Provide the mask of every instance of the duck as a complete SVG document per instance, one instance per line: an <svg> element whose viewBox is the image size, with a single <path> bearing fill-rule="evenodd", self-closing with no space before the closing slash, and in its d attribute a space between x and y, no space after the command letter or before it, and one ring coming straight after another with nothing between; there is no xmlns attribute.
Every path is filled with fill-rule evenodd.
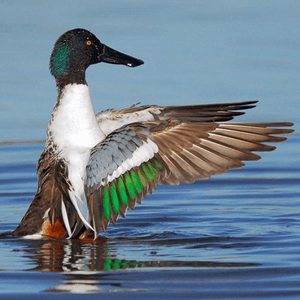
<svg viewBox="0 0 300 300"><path fill-rule="evenodd" d="M214 175L225 174L228 170L243 168L245 161L258 161L260 156L253 152L272 151L277 147L264 143L274 143L286 141L286 137L282 136L293 132L291 122L255 123L227 122L256 106L257 101L232 102L228 103L172 106L146 105L136 105L123 109L109 109L95 114L88 85L85 76L87 68L91 65L101 63L124 65L131 68L143 65L143 61L115 50L102 43L96 36L86 29L77 28L68 31L61 35L55 44L50 59L50 72L55 78L57 89L57 97L47 129L47 137L44 149L37 163L38 188L27 211L15 230L11 232L11 236L31 238L72 239L98 238L101 230L105 233L110 223L116 224L119 216L125 217L128 209L133 210L146 196L154 191L157 185L170 185L189 184L199 180L207 179Z"/></svg>

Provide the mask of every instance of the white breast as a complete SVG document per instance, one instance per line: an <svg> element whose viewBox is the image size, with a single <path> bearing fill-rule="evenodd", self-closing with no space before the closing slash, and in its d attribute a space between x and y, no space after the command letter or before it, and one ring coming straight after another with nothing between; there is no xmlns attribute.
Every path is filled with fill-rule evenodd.
<svg viewBox="0 0 300 300"><path fill-rule="evenodd" d="M54 143L62 150L69 148L91 148L105 138L104 134L101 130L97 122L92 103L88 86L83 84L70 84L64 87L59 104L53 112L53 116L51 121L49 124L48 129L51 133Z"/></svg>
<svg viewBox="0 0 300 300"><path fill-rule="evenodd" d="M88 227L89 217L84 190L84 179L91 148L103 140L105 135L100 128L96 119L92 103L88 86L83 84L68 84L64 89L58 103L53 112L52 118L48 126L48 135L57 147L59 152L59 158L64 159L68 164L68 176L73 188L69 193L71 199L81 218Z"/></svg>

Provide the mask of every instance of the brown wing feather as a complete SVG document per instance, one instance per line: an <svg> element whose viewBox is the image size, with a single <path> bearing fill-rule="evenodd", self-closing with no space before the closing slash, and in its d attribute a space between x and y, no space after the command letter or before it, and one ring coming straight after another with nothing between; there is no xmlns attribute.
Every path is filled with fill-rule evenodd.
<svg viewBox="0 0 300 300"><path fill-rule="evenodd" d="M281 142L287 139L276 135L280 134L286 134L294 131L290 129L277 128L291 126L291 123L226 123L210 122L212 123L178 121L170 120L169 122L157 120L159 121L146 123L150 128L150 134L153 140L158 146L160 150L156 157L159 157L165 167L169 171L165 176L160 178L160 184L167 184L174 185L182 183L190 183L200 179L206 179L213 175L225 173L227 170L240 168L244 166L243 161L254 161L260 159L259 155L252 153L254 151L272 151L277 147L263 144L265 142Z"/></svg>
<svg viewBox="0 0 300 300"><path fill-rule="evenodd" d="M198 105L176 106L168 106L166 107L153 105L139 106L118 110L108 110L98 113L96 117L99 124L106 135L124 125L131 124L134 120L141 123L154 121L158 120L162 121L171 119L181 122L222 122L231 120L236 116L242 115L246 112L240 111L253 108L258 101L248 101L246 102L227 103Z"/></svg>
<svg viewBox="0 0 300 300"><path fill-rule="evenodd" d="M51 145L46 145L45 149L38 162L37 170L38 178L38 189L32 202L17 228L11 233L16 236L22 236L40 233L42 230L43 224L47 219L47 215L51 225L53 227L57 220L62 224L64 223L62 218L61 203L64 202L69 218L70 225L76 232L80 231L83 225L73 205L72 205L68 195L68 191L70 187L70 184L67 179L68 171L66 163L64 161L57 158L56 152ZM64 236L67 236L66 231Z"/></svg>

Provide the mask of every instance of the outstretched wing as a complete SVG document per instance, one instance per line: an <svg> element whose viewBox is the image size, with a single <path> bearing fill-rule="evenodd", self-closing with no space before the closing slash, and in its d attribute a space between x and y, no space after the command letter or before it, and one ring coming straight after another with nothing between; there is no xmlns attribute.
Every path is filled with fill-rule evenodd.
<svg viewBox="0 0 300 300"><path fill-rule="evenodd" d="M93 148L86 170L85 188L91 219L91 224L94 229L96 237L101 229L105 232L109 222L115 224L119 216L125 216L127 208L134 209L136 203L141 203L141 199L154 190L157 184L176 185L182 183L190 183L200 179L206 179L213 175L221 174L230 169L240 168L244 165L243 161L253 161L261 158L252 151L272 151L276 147L263 144L263 142L280 142L286 139L275 135L289 133L294 130L278 128L293 125L289 123L229 123L223 122L243 113L235 110L253 107L254 102L244 102L246 103L199 106L186 106L171 108L156 107L156 113L150 107L146 107L147 113L139 108L130 113L138 113L147 120L136 123L130 123L109 133L106 139ZM112 123L112 120L102 122L102 126L106 122L116 125L129 119L123 116L122 120L115 118L117 123ZM151 117L144 117L149 113Z"/></svg>

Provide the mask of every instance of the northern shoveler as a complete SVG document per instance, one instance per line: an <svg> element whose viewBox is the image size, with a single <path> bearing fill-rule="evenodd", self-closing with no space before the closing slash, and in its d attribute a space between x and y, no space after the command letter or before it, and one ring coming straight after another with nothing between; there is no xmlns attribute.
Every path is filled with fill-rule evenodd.
<svg viewBox="0 0 300 300"><path fill-rule="evenodd" d="M64 238L81 238L90 237L97 238L101 228L105 232L109 223L115 224L119 216L125 217L127 208L134 209L136 203L141 203L141 199L154 190L157 184L177 185L181 183L192 183L196 180L207 179L212 175L223 174L228 170L244 167L243 161L257 161L260 157L252 151L271 151L276 148L262 142L281 142L287 139L276 135L290 133L294 130L283 128L294 124L285 122L275 123L236 123L226 122L245 113L240 110L254 108L256 101L233 103L185 106L139 106L118 110L107 110L95 115L88 86L85 77L85 71L90 65L102 62L113 64L121 64L131 67L142 65L143 61L121 53L106 46L92 33L83 29L73 29L63 34L55 44L50 61L50 71L55 78L58 89L58 95L47 130L47 139L44 150L38 162L38 189L32 202L19 225L11 234L17 236Z"/></svg>

